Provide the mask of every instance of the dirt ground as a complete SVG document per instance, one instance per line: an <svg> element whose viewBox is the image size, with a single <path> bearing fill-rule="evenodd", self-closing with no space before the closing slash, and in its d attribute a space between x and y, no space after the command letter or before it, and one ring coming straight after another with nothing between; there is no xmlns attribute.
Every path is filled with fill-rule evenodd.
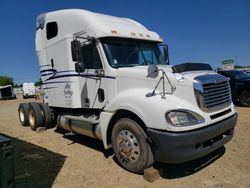
<svg viewBox="0 0 250 188"><path fill-rule="evenodd" d="M237 126L234 137L225 147L218 150L210 155L197 160L186 163L176 165L162 164L156 164L156 168L160 169L161 175L160 179L152 183L145 181L142 175L133 174L122 169L116 162L112 150L105 151L101 142L84 136L76 135L69 135L57 128L53 128L40 133L32 131L29 127L22 127L19 122L17 111L19 103L34 101L35 99L23 99L18 95L18 99L10 100L0 101L0 134L5 135L12 138L12 142L14 149L15 180L17 188L51 187L60 188L105 187L189 187L213 187L217 188L240 187L250 188L250 108L236 107L239 115Z"/></svg>

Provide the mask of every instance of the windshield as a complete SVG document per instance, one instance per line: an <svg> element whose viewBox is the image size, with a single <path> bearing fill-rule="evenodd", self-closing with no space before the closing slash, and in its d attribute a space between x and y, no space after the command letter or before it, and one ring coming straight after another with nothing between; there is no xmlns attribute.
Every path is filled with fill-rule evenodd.
<svg viewBox="0 0 250 188"><path fill-rule="evenodd" d="M163 56L157 44L149 41L137 40L126 39L116 38L102 38L101 41L107 58L111 67L117 68L122 67L141 66L151 64L155 64L157 65L162 64L166 64L164 60Z"/></svg>
<svg viewBox="0 0 250 188"><path fill-rule="evenodd" d="M229 73L231 74L229 75L231 75L233 79L239 80L240 79L249 78L249 76L245 73L242 71L233 71Z"/></svg>

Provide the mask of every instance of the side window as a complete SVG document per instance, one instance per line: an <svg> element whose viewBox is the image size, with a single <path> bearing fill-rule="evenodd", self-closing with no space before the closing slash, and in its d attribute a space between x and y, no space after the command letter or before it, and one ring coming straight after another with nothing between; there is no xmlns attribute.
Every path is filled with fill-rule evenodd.
<svg viewBox="0 0 250 188"><path fill-rule="evenodd" d="M87 45L86 45L81 48L82 56L82 60L84 63L86 69L102 69L102 66L99 54L95 45L91 44Z"/></svg>
<svg viewBox="0 0 250 188"><path fill-rule="evenodd" d="M48 24L47 22L46 29L46 34L47 40L49 40L57 36L58 32L58 27L56 22L49 22Z"/></svg>

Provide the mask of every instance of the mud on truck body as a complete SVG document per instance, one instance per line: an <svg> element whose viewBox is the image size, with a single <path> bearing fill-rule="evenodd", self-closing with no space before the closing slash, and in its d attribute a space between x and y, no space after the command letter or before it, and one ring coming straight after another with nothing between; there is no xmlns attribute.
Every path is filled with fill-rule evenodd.
<svg viewBox="0 0 250 188"><path fill-rule="evenodd" d="M129 171L140 174L145 169L153 165L155 161L170 163L178 163L195 159L205 155L222 146L232 138L237 118L235 108L231 100L230 90L227 78L217 74L206 64L192 64L169 65L167 46L163 44L162 38L156 33L147 29L141 24L131 19L115 17L83 10L69 9L41 14L37 19L36 40L36 50L39 62L44 94L44 104L31 103L27 104L21 103L19 109L19 117L23 125L30 125L33 130L40 126L49 127L53 121L60 127L66 130L102 140L105 149L112 147L115 155L120 165Z"/></svg>

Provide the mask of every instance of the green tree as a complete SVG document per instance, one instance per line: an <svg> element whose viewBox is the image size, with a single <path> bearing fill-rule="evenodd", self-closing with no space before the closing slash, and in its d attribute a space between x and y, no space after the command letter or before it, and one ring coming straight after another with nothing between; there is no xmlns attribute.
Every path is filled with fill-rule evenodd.
<svg viewBox="0 0 250 188"><path fill-rule="evenodd" d="M42 82L41 77L36 83L35 81L35 86L41 86L42 84Z"/></svg>
<svg viewBox="0 0 250 188"><path fill-rule="evenodd" d="M14 83L13 78L6 76L0 76L0 86L10 85L14 86Z"/></svg>

